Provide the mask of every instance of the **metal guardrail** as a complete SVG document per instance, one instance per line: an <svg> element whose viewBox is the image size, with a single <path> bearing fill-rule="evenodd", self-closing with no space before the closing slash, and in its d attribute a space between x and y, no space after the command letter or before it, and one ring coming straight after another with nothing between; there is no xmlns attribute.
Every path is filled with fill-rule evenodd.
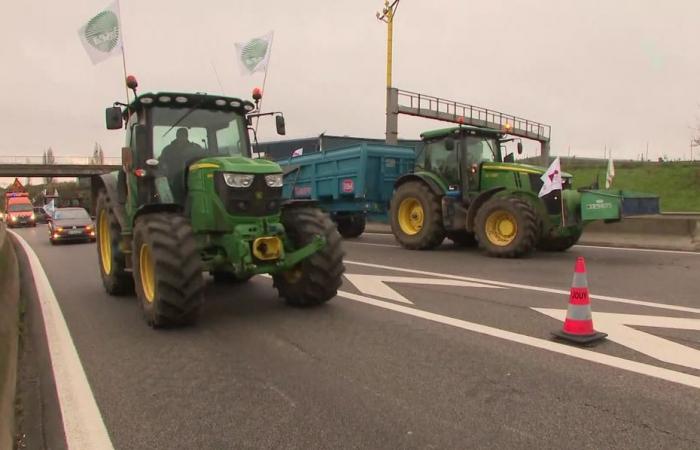
<svg viewBox="0 0 700 450"><path fill-rule="evenodd" d="M46 165L121 165L121 158L117 157L105 157L98 161L96 161L93 157L71 156L54 156L51 163L47 163L43 156L0 156L0 164L11 164Z"/></svg>
<svg viewBox="0 0 700 450"><path fill-rule="evenodd" d="M502 112L464 103L444 99L428 95L397 89L396 90L398 97L398 113L434 119L468 125L472 125L501 130L511 135L523 137L540 141L549 141L551 136L551 126Z"/></svg>

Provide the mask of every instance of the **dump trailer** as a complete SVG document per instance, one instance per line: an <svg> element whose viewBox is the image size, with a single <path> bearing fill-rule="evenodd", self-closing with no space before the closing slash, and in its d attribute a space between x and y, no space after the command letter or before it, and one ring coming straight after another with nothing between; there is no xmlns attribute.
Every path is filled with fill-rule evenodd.
<svg viewBox="0 0 700 450"><path fill-rule="evenodd" d="M284 172L284 183L283 194L284 198L295 200L314 200L324 211L328 212L337 226L339 233L345 238L356 237L363 233L367 219L386 221L390 202L396 181L403 175L413 170L415 159L415 150L411 147L394 146L372 143L363 143L327 151L322 151L278 161Z"/></svg>
<svg viewBox="0 0 700 450"><path fill-rule="evenodd" d="M110 295L126 295L135 292L147 323L154 327L185 325L195 322L204 298L204 272L211 274L215 282L242 283L257 274L269 274L280 296L291 306L308 307L322 304L333 298L342 282L343 262L342 240L330 218L310 202L302 200L284 201L282 197L282 169L276 162L252 158L249 132L252 118L264 115L275 115L278 134L284 134L284 120L281 113L261 113L256 109L262 94L256 90L253 94L254 103L245 99L198 93L168 92L136 94L136 80L129 76L126 85L134 91L134 100L128 104L117 103L106 109L107 129L126 129L126 144L122 151L122 170L99 177L93 181L94 210L97 222L97 260L104 288ZM233 286L229 294L237 296Z"/></svg>

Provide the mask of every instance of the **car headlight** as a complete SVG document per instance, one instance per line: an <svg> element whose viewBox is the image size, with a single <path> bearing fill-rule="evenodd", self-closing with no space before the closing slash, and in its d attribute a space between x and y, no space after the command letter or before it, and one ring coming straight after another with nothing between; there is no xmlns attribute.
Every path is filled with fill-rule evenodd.
<svg viewBox="0 0 700 450"><path fill-rule="evenodd" d="M34 213L33 212L30 216L30 220L35 220L36 217Z"/></svg>
<svg viewBox="0 0 700 450"><path fill-rule="evenodd" d="M282 187L283 183L283 175L281 174L270 174L272 175L267 175L266 174L265 179L267 186L272 187Z"/></svg>
<svg viewBox="0 0 700 450"><path fill-rule="evenodd" d="M12 216L11 219L14 223L15 222L18 220L18 217L16 216Z"/></svg>
<svg viewBox="0 0 700 450"><path fill-rule="evenodd" d="M228 173L224 173L223 175L225 183L230 187L239 188L245 188L250 187L254 179L254 175L250 174Z"/></svg>

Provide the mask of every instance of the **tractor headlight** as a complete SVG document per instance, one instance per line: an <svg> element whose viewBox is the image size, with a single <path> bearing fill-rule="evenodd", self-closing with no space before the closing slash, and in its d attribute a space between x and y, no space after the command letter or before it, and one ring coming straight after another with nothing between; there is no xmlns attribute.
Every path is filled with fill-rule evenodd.
<svg viewBox="0 0 700 450"><path fill-rule="evenodd" d="M270 175L266 175L265 178L266 183L268 187L276 188L277 187L282 187L283 183L283 175L281 174L272 174Z"/></svg>
<svg viewBox="0 0 700 450"><path fill-rule="evenodd" d="M254 179L254 175L250 174L228 173L223 173L225 183L230 187L239 188L245 188L250 187Z"/></svg>

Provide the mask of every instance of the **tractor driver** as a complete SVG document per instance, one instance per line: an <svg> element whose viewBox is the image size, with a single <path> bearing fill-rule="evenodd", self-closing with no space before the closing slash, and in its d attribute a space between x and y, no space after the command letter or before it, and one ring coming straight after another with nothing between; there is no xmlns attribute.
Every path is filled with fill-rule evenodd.
<svg viewBox="0 0 700 450"><path fill-rule="evenodd" d="M179 128L176 132L176 139L174 140L163 149L159 159L159 164L166 175L168 179L174 199L178 204L184 204L186 190L185 183L185 178L187 171L187 166L197 159L205 156L202 147L195 143L189 141L188 132L187 128Z"/></svg>

